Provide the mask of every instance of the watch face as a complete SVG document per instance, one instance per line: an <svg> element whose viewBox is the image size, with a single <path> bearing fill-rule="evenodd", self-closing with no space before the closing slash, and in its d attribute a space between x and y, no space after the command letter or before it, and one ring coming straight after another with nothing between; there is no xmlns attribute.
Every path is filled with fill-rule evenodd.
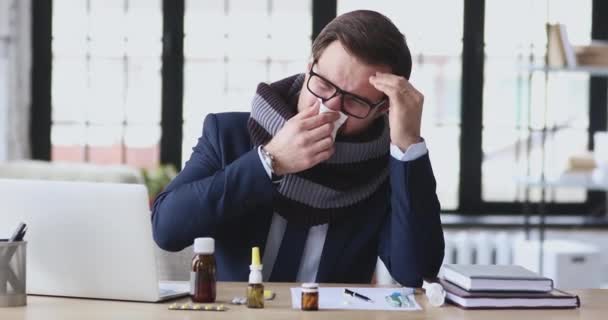
<svg viewBox="0 0 608 320"><path fill-rule="evenodd" d="M262 160L265 164L270 170L271 175L271 179L274 179L274 173L273 162L270 154L261 146L260 149L261 152L260 152Z"/></svg>

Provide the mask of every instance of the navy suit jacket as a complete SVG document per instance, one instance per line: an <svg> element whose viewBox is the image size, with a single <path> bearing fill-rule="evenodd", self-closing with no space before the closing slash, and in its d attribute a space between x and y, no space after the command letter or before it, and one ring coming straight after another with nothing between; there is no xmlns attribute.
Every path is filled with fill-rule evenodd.
<svg viewBox="0 0 608 320"><path fill-rule="evenodd" d="M192 244L196 237L213 237L216 241L217 278L224 281L248 281L251 247L258 245L263 252L273 214L272 203L273 185L264 168L257 151L251 142L247 127L248 113L221 113L208 115L204 122L203 133L184 168L155 200L152 218L154 239L160 248L171 251L179 251ZM442 263L444 252L444 240L439 216L440 206L436 194L436 185L428 154L418 159L405 162L390 158L390 182L369 201L349 218L330 223L317 274L317 282L369 283L372 277L377 257L381 258L394 278L404 286L420 287L423 277L435 277Z"/></svg>

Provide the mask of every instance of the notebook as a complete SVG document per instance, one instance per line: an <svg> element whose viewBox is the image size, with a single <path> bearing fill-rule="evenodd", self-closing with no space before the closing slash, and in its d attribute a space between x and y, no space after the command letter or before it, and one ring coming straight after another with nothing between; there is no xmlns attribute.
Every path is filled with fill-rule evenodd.
<svg viewBox="0 0 608 320"><path fill-rule="evenodd" d="M454 264L447 264L443 266L443 278L455 284L468 291L523 291L548 292L553 289L553 281L536 273L517 265L476 265Z"/></svg>
<svg viewBox="0 0 608 320"><path fill-rule="evenodd" d="M569 294L560 290L554 289L550 292L469 292L441 278L440 282L446 292L446 299L463 308L481 309L492 308L496 309L503 308L576 308L580 307L580 300L578 296Z"/></svg>

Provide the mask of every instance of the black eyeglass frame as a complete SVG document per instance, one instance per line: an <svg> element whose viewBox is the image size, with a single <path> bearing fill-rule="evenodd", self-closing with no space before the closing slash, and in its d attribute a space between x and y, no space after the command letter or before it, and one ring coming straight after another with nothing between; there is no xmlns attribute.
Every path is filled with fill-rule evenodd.
<svg viewBox="0 0 608 320"><path fill-rule="evenodd" d="M367 118L373 109L379 107L383 105L388 101L388 97L386 95L378 102L374 103L365 98L346 91L342 89L324 77L313 71L314 67L317 62L315 61L312 65L309 71L309 77L307 81L307 87L308 91L318 98L319 98L324 102L328 101L332 99L338 95L340 95L340 107L341 111L351 116L359 119L363 119ZM346 96L351 97L368 106L368 113L364 116L359 116L351 113L344 109L344 97ZM310 82L313 77L318 77L334 88L335 92L331 96L326 98L314 92L310 87Z"/></svg>

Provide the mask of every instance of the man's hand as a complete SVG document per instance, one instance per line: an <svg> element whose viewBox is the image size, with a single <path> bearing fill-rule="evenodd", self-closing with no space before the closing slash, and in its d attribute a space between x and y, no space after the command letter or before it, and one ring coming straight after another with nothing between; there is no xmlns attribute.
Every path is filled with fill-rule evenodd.
<svg viewBox="0 0 608 320"><path fill-rule="evenodd" d="M420 132L422 112L424 97L417 89L412 86L408 80L403 77L392 74L377 72L375 76L371 76L369 80L372 85L377 89L383 92L388 96L390 105L389 114L389 124L390 128L391 142L405 152L410 145L421 141Z"/></svg>
<svg viewBox="0 0 608 320"><path fill-rule="evenodd" d="M339 114L334 112L330 112L319 114L319 104L318 100L312 107L309 107L287 121L285 125L280 129L272 140L264 147L275 159L274 168L275 174L282 175L304 171L331 157L334 152L334 142L331 136L333 126L333 122L339 118Z"/></svg>

